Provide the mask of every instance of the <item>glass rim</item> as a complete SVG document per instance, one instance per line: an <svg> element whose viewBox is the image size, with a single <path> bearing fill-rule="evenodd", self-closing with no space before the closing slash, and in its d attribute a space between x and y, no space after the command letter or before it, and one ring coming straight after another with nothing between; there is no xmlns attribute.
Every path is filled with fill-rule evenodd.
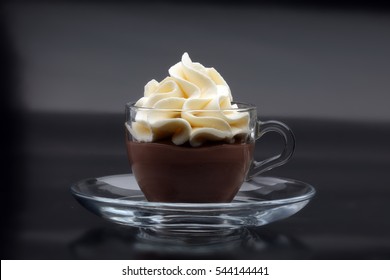
<svg viewBox="0 0 390 280"><path fill-rule="evenodd" d="M166 108L157 108L149 107L135 106L136 102L130 102L126 103L125 107L131 109L133 108L138 110L153 111L159 111L180 112L187 111L185 112L192 111L213 112L224 112L229 111L240 112L244 112L257 109L256 105L248 103L240 102L236 102L234 101L230 103L233 105L238 105L239 107L238 108L216 109L188 109Z"/></svg>

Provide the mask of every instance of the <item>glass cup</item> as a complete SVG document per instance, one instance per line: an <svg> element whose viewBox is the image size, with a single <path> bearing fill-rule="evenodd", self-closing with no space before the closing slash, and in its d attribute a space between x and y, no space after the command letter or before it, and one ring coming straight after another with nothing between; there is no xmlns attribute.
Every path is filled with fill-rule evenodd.
<svg viewBox="0 0 390 280"><path fill-rule="evenodd" d="M192 203L202 203L231 202L244 182L261 173L286 163L291 157L294 151L295 139L291 130L284 124L276 120L259 121L256 107L252 105L243 103L234 103L237 108L222 110L197 110L161 109L138 107L133 103L127 103L126 108L126 140L127 154L132 171L139 186L148 201L159 202ZM140 116L146 121L158 118L184 118L189 114L200 117L231 114L232 113L247 114L247 128L246 133L240 133L229 139L217 139L207 140L198 147L194 147L186 143L177 145L172 142L172 134L166 133L161 133L150 128L146 127L146 133L152 133L148 140L142 139L135 132ZM276 132L282 136L284 142L284 146L280 154L261 161L254 160L255 142L268 132Z"/></svg>

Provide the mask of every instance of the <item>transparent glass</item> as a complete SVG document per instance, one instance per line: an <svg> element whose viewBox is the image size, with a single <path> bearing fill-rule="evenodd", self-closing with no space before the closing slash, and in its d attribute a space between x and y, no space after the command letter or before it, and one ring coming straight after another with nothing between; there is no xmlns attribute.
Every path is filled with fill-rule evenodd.
<svg viewBox="0 0 390 280"><path fill-rule="evenodd" d="M289 217L304 208L315 194L315 190L313 186L303 182L286 178L255 176L252 180L243 183L239 191L232 202L226 203L182 203L148 202L132 174L123 174L96 178L85 179L71 186L71 192L80 203L90 211L103 218L115 223L146 229L153 231L164 237L168 236L179 238L191 234L211 236L219 238L224 234L239 228L265 225Z"/></svg>
<svg viewBox="0 0 390 280"><path fill-rule="evenodd" d="M199 110L161 109L138 107L129 102L126 106L126 140L127 152L132 171L142 192L148 201L157 202L209 202L231 202L244 182L249 180L263 172L284 164L290 159L294 151L295 139L291 130L283 123L272 120L263 122L258 120L257 110L254 105L242 103L233 103L236 108L223 110ZM260 161L254 159L255 142L268 132L275 132L281 135L284 143L280 153L270 158Z"/></svg>

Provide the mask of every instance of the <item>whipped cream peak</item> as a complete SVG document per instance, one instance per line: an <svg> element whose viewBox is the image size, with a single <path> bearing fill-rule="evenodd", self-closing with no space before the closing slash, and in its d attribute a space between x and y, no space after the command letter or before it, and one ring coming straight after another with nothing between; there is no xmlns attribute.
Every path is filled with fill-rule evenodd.
<svg viewBox="0 0 390 280"><path fill-rule="evenodd" d="M174 78L184 90L188 98L212 98L219 95L227 96L232 102L233 101L229 86L218 72L213 68L205 68L202 64L198 63L193 63L188 54L189 53L184 53L182 57L182 61L177 63L169 69L170 76Z"/></svg>
<svg viewBox="0 0 390 280"><path fill-rule="evenodd" d="M135 120L130 127L127 123L127 128L136 140L142 142L154 142L169 136L174 144L179 145L189 142L191 146L197 147L208 141L225 141L229 143L234 142L234 138L239 135L245 135L249 133L249 113L236 110L237 105L231 104L233 100L229 86L220 74L213 68L208 68L197 62L192 62L188 53L184 53L181 61L169 68L169 76L159 82L153 79L146 84L144 90L144 96L134 104L141 109L136 112Z"/></svg>

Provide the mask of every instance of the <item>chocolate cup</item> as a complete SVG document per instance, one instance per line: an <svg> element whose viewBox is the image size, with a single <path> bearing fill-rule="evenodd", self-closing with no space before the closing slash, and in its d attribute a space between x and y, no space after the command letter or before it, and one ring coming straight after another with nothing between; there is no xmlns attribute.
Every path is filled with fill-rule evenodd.
<svg viewBox="0 0 390 280"><path fill-rule="evenodd" d="M251 163L253 159L254 144L228 144L224 143L195 148L186 146L176 146L172 144L158 143L144 143L134 142L127 140L127 150L129 161L136 179L140 188L148 201L155 202L196 203L214 203L231 202L241 186L246 177Z"/></svg>

